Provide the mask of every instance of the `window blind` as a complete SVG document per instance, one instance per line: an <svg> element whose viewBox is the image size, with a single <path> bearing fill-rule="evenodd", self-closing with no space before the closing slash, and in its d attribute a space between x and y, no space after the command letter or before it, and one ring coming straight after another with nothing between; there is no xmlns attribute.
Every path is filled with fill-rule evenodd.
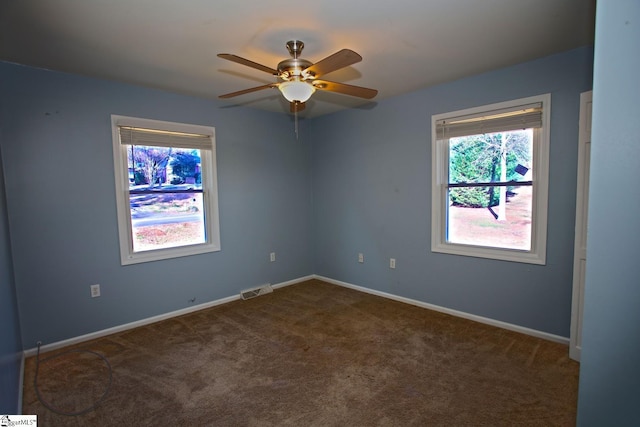
<svg viewBox="0 0 640 427"><path fill-rule="evenodd" d="M124 126L119 126L120 142L123 145L159 146L191 149L212 150L212 136L208 135L180 132Z"/></svg>
<svg viewBox="0 0 640 427"><path fill-rule="evenodd" d="M542 103L530 104L503 109L490 111L485 111L481 113L447 118L436 121L436 135L437 139L447 139L455 137L532 128L538 128L542 127L542 118L543 108Z"/></svg>

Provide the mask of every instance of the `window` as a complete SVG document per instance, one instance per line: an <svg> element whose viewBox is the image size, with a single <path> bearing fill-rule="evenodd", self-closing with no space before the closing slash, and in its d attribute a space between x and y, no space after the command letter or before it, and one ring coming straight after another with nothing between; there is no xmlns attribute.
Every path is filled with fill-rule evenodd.
<svg viewBox="0 0 640 427"><path fill-rule="evenodd" d="M113 115L112 120L112 130L121 261L123 265L204 253L220 250L217 191L215 136L214 128L209 127L136 118Z"/></svg>
<svg viewBox="0 0 640 427"><path fill-rule="evenodd" d="M432 251L444 253L540 264L546 264L546 254L550 94L432 116Z"/></svg>

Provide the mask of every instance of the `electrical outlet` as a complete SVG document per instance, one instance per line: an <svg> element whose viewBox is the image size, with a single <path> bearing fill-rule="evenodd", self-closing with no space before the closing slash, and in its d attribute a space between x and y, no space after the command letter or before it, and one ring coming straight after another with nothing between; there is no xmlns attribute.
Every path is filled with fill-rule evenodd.
<svg viewBox="0 0 640 427"><path fill-rule="evenodd" d="M90 288L91 292L91 296L92 298L99 297L101 296L100 285L98 284L94 284L93 286L92 284Z"/></svg>
<svg viewBox="0 0 640 427"><path fill-rule="evenodd" d="M363 263L364 261L364 257L362 253L359 253L358 256L358 261L359 263Z"/></svg>
<svg viewBox="0 0 640 427"><path fill-rule="evenodd" d="M276 260L276 254L275 252L271 252L270 255L270 262L275 262Z"/></svg>
<svg viewBox="0 0 640 427"><path fill-rule="evenodd" d="M390 258L390 262L389 266L391 269L395 269L396 267L396 259L394 258Z"/></svg>

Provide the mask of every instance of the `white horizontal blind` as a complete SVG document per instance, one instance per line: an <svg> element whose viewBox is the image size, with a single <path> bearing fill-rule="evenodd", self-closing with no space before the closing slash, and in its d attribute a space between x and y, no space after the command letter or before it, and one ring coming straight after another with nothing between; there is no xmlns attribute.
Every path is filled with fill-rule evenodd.
<svg viewBox="0 0 640 427"><path fill-rule="evenodd" d="M212 150L212 136L208 135L142 128L127 126L118 126L121 145L128 145L159 146L191 149Z"/></svg>
<svg viewBox="0 0 640 427"><path fill-rule="evenodd" d="M447 139L456 137L531 128L541 128L543 124L543 107L541 102L525 105L490 111L486 111L481 113L447 118L436 121L436 134L438 139Z"/></svg>

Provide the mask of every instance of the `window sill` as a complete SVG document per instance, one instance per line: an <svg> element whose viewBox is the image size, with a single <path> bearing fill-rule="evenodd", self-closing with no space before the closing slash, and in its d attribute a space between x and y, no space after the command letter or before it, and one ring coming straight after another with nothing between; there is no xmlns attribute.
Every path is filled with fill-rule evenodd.
<svg viewBox="0 0 640 427"><path fill-rule="evenodd" d="M546 254L542 254L528 251L493 248L477 246L457 244L448 243L444 244L432 243L432 252L489 259L533 264L542 265L546 265Z"/></svg>
<svg viewBox="0 0 640 427"><path fill-rule="evenodd" d="M130 265L139 263L150 262L168 259L188 256L201 254L220 251L221 249L219 245L211 244L201 244L197 245L185 246L177 248L170 248L125 254L121 258L121 265ZM120 252L124 254L125 252Z"/></svg>

